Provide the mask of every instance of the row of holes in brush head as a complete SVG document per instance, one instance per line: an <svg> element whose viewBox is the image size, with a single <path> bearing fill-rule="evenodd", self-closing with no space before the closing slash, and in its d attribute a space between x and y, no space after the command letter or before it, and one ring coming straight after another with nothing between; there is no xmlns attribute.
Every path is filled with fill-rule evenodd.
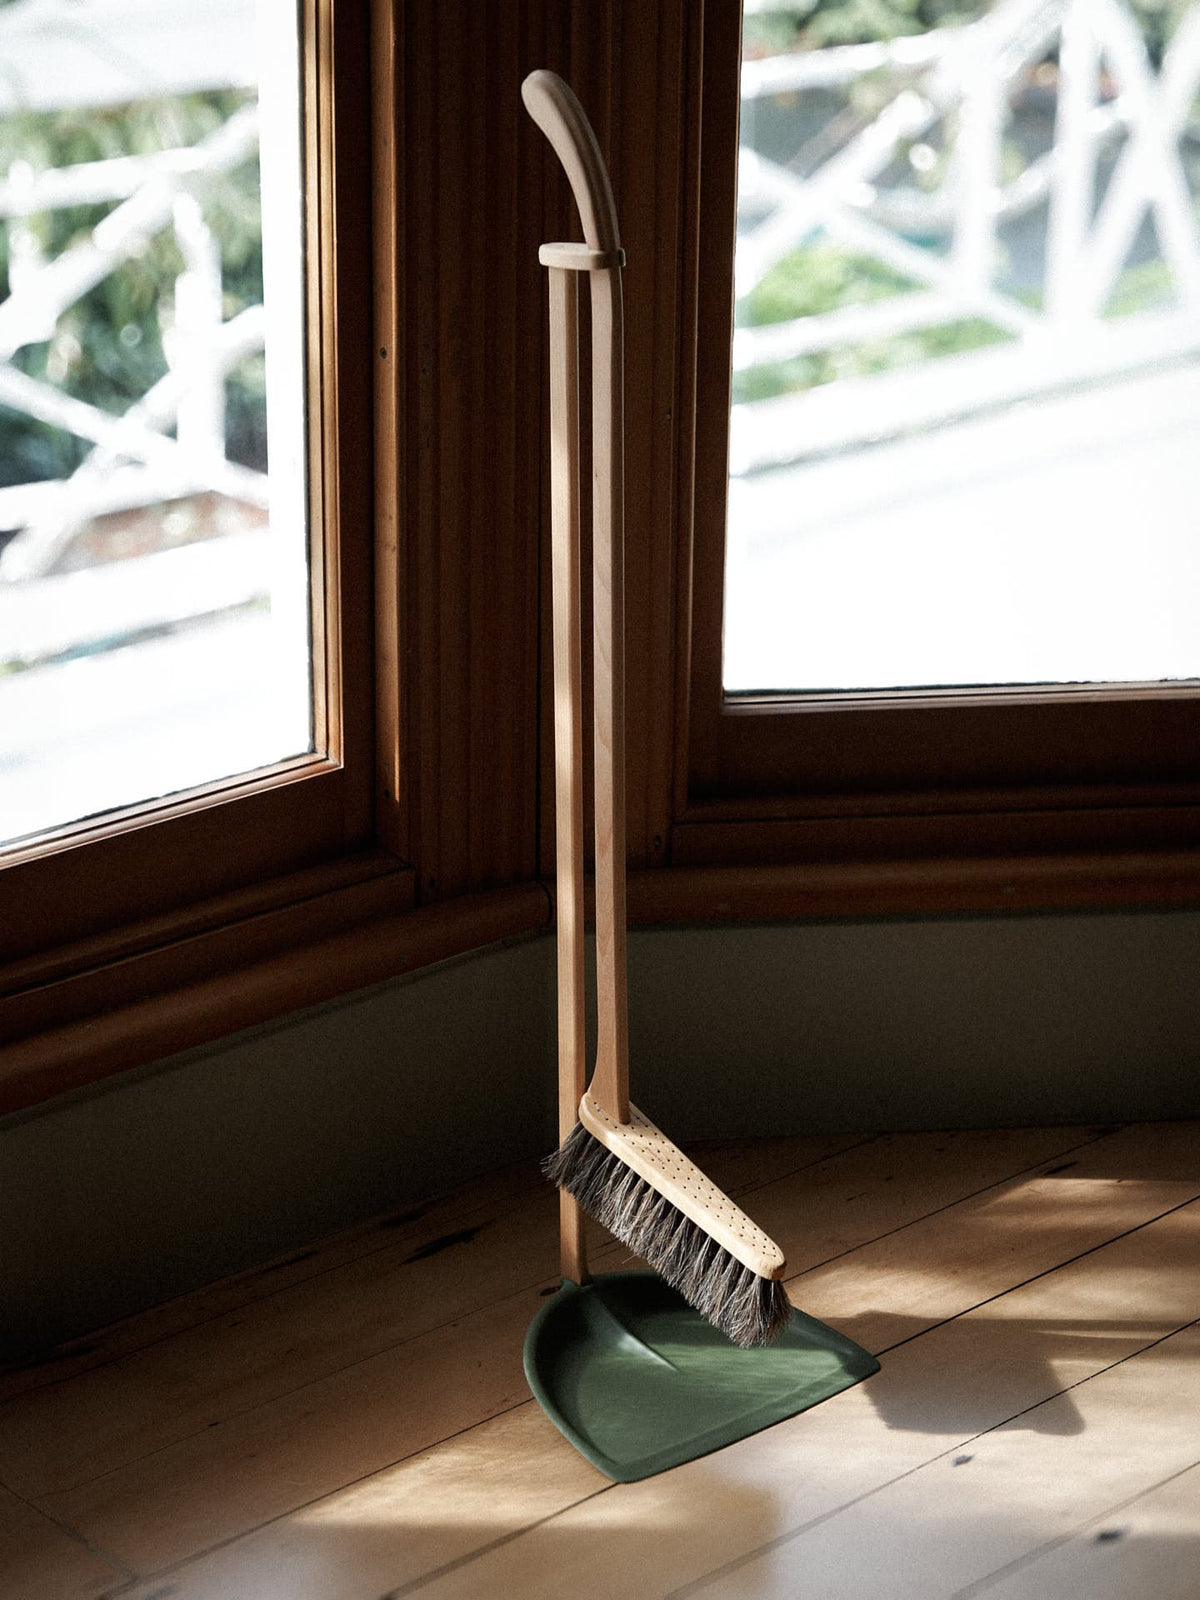
<svg viewBox="0 0 1200 1600"><path fill-rule="evenodd" d="M589 1113L613 1131L621 1134L637 1150L639 1157L684 1191L717 1222L751 1247L765 1254L775 1253L779 1247L676 1146L636 1108L631 1107L631 1124L622 1126L593 1101L589 1100Z"/></svg>

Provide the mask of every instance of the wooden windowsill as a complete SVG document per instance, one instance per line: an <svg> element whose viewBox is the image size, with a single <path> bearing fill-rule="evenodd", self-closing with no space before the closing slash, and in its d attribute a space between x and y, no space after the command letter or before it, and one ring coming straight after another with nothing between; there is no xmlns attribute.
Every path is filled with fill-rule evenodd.
<svg viewBox="0 0 1200 1600"><path fill-rule="evenodd" d="M292 901L213 926L213 908L195 912L191 929L165 924L137 951L93 941L90 964L38 974L10 969L0 995L0 1115L15 1111L122 1072L508 938L551 930L553 898L550 887L535 880L414 909L412 872L378 856L359 859L341 882L319 886L320 871L291 880ZM627 909L632 924L716 923L889 915L931 916L1200 906L1200 848L1117 854L1031 855L985 858L700 865L630 871Z"/></svg>
<svg viewBox="0 0 1200 1600"><path fill-rule="evenodd" d="M103 1079L501 940L545 928L551 903L541 886L527 883L412 910L413 873L396 869L209 931L201 931L65 975L0 998L0 1023L8 1042L0 1048L0 1114L12 1112Z"/></svg>

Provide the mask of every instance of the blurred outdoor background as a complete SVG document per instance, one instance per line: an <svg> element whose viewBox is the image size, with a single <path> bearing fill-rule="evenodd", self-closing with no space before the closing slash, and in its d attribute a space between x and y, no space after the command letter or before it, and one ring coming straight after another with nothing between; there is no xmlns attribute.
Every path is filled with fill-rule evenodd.
<svg viewBox="0 0 1200 1600"><path fill-rule="evenodd" d="M213 0L188 8L172 0L0 0L0 843L251 769L310 748L303 405L302 251L297 48L294 8L271 0Z"/></svg>
<svg viewBox="0 0 1200 1600"><path fill-rule="evenodd" d="M1192 679L1200 674L1200 495L1200 6L1189 0L815 0L806 4L745 0L725 640L726 690L845 689Z"/></svg>

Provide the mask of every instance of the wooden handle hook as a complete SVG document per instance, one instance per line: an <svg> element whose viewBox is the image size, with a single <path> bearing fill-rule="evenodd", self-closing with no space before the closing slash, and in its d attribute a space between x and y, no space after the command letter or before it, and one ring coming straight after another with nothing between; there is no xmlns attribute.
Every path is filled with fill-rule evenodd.
<svg viewBox="0 0 1200 1600"><path fill-rule="evenodd" d="M620 241L615 207L609 177L593 130L573 90L556 74L543 68L528 75L521 86L522 99L532 118L549 140L566 172L579 212L586 242L592 250L608 254L620 251Z"/></svg>

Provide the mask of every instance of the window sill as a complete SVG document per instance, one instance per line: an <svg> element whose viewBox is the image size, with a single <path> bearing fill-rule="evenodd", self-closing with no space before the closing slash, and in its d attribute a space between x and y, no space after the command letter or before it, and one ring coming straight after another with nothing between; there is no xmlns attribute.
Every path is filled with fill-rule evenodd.
<svg viewBox="0 0 1200 1600"><path fill-rule="evenodd" d="M341 866L358 878L317 891L320 869L292 880L292 889L308 888L289 903L216 926L158 930L159 940L134 952L92 941L89 964L37 978L10 968L0 1001L0 1025L10 1042L0 1048L0 1116L129 1070L509 938L553 929L552 894L541 882L526 882L413 910L413 873L380 855ZM991 858L687 865L631 871L628 878L628 914L633 925L906 915L926 916L1200 906L1200 848L1110 854L1007 855Z"/></svg>
<svg viewBox="0 0 1200 1600"><path fill-rule="evenodd" d="M546 927L550 901L539 884L523 884L413 910L414 874L381 856L358 861L353 870L376 869L365 877L226 924L171 937L164 925L158 943L104 960L100 940L92 943L90 963L40 982L2 985L0 1030L10 1042L0 1048L0 1115L14 1112L106 1078L497 941ZM316 874L300 875L292 886L312 888Z"/></svg>
<svg viewBox="0 0 1200 1600"><path fill-rule="evenodd" d="M963 858L690 866L630 873L628 888L629 919L636 923L703 922L894 915L944 915L1025 911L1045 912L1200 905L1200 849L1098 854L1008 855L991 858Z"/></svg>

